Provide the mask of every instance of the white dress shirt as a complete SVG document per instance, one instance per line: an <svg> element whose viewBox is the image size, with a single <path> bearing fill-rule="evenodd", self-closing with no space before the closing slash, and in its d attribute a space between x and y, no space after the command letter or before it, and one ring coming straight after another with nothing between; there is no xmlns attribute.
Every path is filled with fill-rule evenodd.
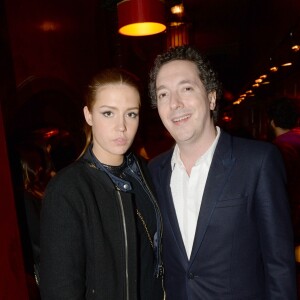
<svg viewBox="0 0 300 300"><path fill-rule="evenodd" d="M217 135L214 141L207 151L197 160L191 171L190 176L187 173L182 161L181 160L179 147L176 145L173 153L171 162L172 172L170 185L175 209L182 237L185 247L187 255L189 259L191 254L193 245L198 218L204 190L209 170L213 156L220 134L220 128L216 126L217 130Z"/></svg>

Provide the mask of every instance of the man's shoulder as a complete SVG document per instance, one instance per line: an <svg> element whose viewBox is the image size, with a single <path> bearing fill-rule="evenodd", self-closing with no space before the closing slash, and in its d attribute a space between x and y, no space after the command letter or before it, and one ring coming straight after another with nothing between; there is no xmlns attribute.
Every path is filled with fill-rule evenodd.
<svg viewBox="0 0 300 300"><path fill-rule="evenodd" d="M270 144L269 142L262 140L257 139L253 137L250 137L237 135L228 131L221 129L221 137L224 139L231 139L235 142L237 143L246 144L260 145Z"/></svg>
<svg viewBox="0 0 300 300"><path fill-rule="evenodd" d="M152 170L162 165L164 165L171 162L172 155L174 150L174 148L172 148L156 156L149 161L148 165L151 171L152 168Z"/></svg>
<svg viewBox="0 0 300 300"><path fill-rule="evenodd" d="M235 154L240 153L244 153L249 154L249 158L253 154L254 156L259 154L260 153L268 153L270 150L271 152L277 150L273 143L267 141L250 138L239 137L223 131L220 138L219 143L219 147L229 149L231 149L232 153Z"/></svg>

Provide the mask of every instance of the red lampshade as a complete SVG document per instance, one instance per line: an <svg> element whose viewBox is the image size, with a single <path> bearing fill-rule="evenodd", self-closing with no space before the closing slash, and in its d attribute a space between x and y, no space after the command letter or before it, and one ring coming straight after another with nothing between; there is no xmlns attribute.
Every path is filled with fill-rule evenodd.
<svg viewBox="0 0 300 300"><path fill-rule="evenodd" d="M125 0L117 3L118 15L118 21L119 33L124 35L135 36L144 36L156 34L162 32L166 29L165 22L165 12L163 3L159 0Z"/></svg>

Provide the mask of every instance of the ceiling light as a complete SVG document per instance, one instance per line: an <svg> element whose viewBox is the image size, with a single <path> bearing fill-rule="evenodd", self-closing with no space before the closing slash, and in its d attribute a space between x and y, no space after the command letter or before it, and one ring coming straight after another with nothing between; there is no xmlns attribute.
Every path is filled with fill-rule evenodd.
<svg viewBox="0 0 300 300"><path fill-rule="evenodd" d="M281 65L283 67L291 66L292 64L292 62L288 62Z"/></svg>
<svg viewBox="0 0 300 300"><path fill-rule="evenodd" d="M270 68L270 71L275 72L279 71L278 70L278 67L274 66Z"/></svg>
<svg viewBox="0 0 300 300"><path fill-rule="evenodd" d="M164 6L161 0L123 0L117 4L118 16L118 33L129 36L146 36L155 34L163 32L166 28L165 21L165 17Z"/></svg>
<svg viewBox="0 0 300 300"><path fill-rule="evenodd" d="M182 15L184 12L184 7L182 3L177 5L176 5L172 7L171 6L171 10L170 8L172 14L178 15Z"/></svg>
<svg viewBox="0 0 300 300"><path fill-rule="evenodd" d="M267 75L265 74L263 75L261 75L260 78L263 79L267 78Z"/></svg>

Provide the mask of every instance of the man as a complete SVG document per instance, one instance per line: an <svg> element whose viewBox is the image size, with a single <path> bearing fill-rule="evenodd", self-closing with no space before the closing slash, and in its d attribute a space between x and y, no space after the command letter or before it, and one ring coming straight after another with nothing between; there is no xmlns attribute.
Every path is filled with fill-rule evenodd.
<svg viewBox="0 0 300 300"><path fill-rule="evenodd" d="M270 125L275 136L273 142L279 149L283 157L287 174L287 185L290 202L295 238L295 244L300 245L300 127L298 126L299 112L294 99L284 97L273 100L270 106L268 113L269 113Z"/></svg>
<svg viewBox="0 0 300 300"><path fill-rule="evenodd" d="M149 165L155 185L164 223L163 249L163 257L165 268L165 284L167 299L176 300L251 300L272 300L277 299L292 300L296 299L295 263L292 230L285 184L284 166L278 149L269 143L233 137L214 125L221 89L215 73L207 60L194 49L188 46L181 46L170 50L156 58L150 77L149 90L153 105L157 106L161 120L176 142L176 147L152 160Z"/></svg>

